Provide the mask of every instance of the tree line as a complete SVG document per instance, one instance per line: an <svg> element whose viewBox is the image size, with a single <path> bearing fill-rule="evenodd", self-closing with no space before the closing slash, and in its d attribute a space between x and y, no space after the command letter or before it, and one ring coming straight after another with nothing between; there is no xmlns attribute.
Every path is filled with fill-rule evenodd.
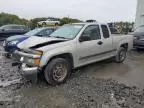
<svg viewBox="0 0 144 108"><path fill-rule="evenodd" d="M4 13L0 13L0 26L8 24L18 24L27 25L28 21L28 20L21 18L18 17L18 16L10 14Z"/></svg>
<svg viewBox="0 0 144 108"><path fill-rule="evenodd" d="M37 27L37 22L47 20L45 19L51 18L59 20L61 25L71 23L73 23L84 22L78 19L75 19L67 17L59 18L48 17L34 18L29 20L22 18L19 17L19 16L11 14L5 13L0 13L0 26L8 24L19 24L26 25L33 29L36 27ZM126 22L120 21L122 22L111 22L110 24L115 27L119 29L121 33L131 31L132 27L133 29L134 23L135 22Z"/></svg>
<svg viewBox="0 0 144 108"><path fill-rule="evenodd" d="M0 26L2 26L8 24L17 24L26 25L30 27L30 28L34 28L37 27L37 22L47 20L45 19L52 18L58 20L59 20L61 25L70 23L74 23L83 22L78 19L68 18L69 17L59 18L48 17L34 18L29 20L22 18L19 17L19 16L11 14L5 13L0 13Z"/></svg>

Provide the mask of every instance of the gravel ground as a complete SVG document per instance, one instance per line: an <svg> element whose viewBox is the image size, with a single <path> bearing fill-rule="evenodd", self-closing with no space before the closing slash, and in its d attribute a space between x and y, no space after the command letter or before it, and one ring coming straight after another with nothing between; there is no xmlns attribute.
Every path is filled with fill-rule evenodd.
<svg viewBox="0 0 144 108"><path fill-rule="evenodd" d="M18 72L17 67L12 67L11 64L13 61L4 57L0 57L0 108L144 108L144 89L138 87L134 85L129 85L125 83L122 83L112 77L95 77L99 74L99 71L96 75L91 72L89 74L88 72L91 68L95 68L98 70L102 70L102 67L107 67L107 63L99 63L88 66L81 69L75 71L72 75L70 79L64 84L54 87L49 86L43 81L39 81L38 84L32 84L23 80L23 79ZM129 56L127 62L124 64L129 64L131 66L132 62L137 63L139 61L134 61L139 58L139 55L134 54ZM119 65L111 63L108 67L111 69L108 71L114 70L116 69L109 67L111 66ZM100 67L96 67L97 64L98 64L102 65ZM142 56L140 59L144 58ZM1 50L2 52L2 48L0 48ZM130 56L132 56L132 60L131 58ZM132 68L134 64L133 63Z"/></svg>

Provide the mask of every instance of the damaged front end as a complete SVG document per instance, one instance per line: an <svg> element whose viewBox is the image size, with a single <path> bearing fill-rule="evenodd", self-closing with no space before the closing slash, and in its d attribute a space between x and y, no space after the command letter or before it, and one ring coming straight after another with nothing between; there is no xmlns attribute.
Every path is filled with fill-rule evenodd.
<svg viewBox="0 0 144 108"><path fill-rule="evenodd" d="M43 53L44 52L35 50L27 49L29 50L25 50L17 51L16 49L15 54L17 54L21 56L20 60L20 64L19 69L21 75L25 77L25 78L34 82L38 81L37 80L37 75L40 70L40 67L39 67L41 59Z"/></svg>
<svg viewBox="0 0 144 108"><path fill-rule="evenodd" d="M41 51L42 49L44 47L48 47L48 46L60 43L67 41L66 39L51 38L47 38L41 37L31 36L31 37L27 39L28 40L22 42L17 45L17 46L19 49L14 52L15 54L20 56L22 58L18 61L20 61L20 65L19 67L20 73L28 79L33 80L33 79L37 80L37 74L38 74L40 70L42 70L40 66L42 55L43 57L43 51L45 50ZM41 50L39 50L37 49L41 49Z"/></svg>

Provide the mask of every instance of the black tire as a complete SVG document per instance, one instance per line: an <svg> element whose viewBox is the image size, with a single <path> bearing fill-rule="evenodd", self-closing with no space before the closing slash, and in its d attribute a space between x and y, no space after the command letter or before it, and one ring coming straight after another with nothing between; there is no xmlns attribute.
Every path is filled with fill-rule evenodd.
<svg viewBox="0 0 144 108"><path fill-rule="evenodd" d="M61 84L65 82L69 76L70 76L71 72L72 69L70 64L66 59L60 58L56 58L54 59L53 59L49 62L44 71L44 76L48 84L49 84L53 86ZM59 78L61 73L64 74L63 77L61 76L63 78L59 79L56 79L58 76ZM61 67L60 69L60 65L64 66L63 68ZM58 67L59 65L59 69Z"/></svg>
<svg viewBox="0 0 144 108"><path fill-rule="evenodd" d="M44 22L43 21L42 26L46 26L46 23Z"/></svg>
<svg viewBox="0 0 144 108"><path fill-rule="evenodd" d="M115 57L114 56L114 60L116 63L120 63L124 62L125 58L126 60L127 54L127 49L123 47L120 47L120 48Z"/></svg>
<svg viewBox="0 0 144 108"><path fill-rule="evenodd" d="M56 23L55 22L55 26L58 26L60 24Z"/></svg>

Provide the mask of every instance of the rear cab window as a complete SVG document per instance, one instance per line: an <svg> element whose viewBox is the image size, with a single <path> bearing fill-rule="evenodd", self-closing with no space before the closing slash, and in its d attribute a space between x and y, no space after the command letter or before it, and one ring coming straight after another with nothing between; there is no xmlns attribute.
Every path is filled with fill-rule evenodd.
<svg viewBox="0 0 144 108"><path fill-rule="evenodd" d="M103 36L105 39L110 37L110 33L107 25L101 25L102 32Z"/></svg>
<svg viewBox="0 0 144 108"><path fill-rule="evenodd" d="M3 29L10 30L12 29L12 26L3 26Z"/></svg>

